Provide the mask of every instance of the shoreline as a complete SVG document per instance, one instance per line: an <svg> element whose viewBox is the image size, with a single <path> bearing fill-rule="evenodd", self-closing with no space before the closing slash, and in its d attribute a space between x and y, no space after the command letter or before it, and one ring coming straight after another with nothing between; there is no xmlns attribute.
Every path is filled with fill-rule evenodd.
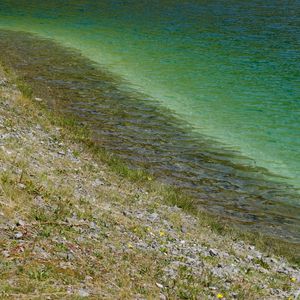
<svg viewBox="0 0 300 300"><path fill-rule="evenodd" d="M177 298L196 299L236 298L241 299L296 299L299 290L300 270L295 264L300 260L295 249L284 248L284 244L264 237L239 232L217 221L215 217L203 212L192 214L194 204L186 196L156 182L146 172L131 170L111 154L96 147L89 137L88 130L74 121L49 111L42 99L31 97L30 89L9 70L0 70L1 146L0 158L1 178L1 261L5 264L0 281L1 296L9 298L28 297L49 297L53 299L84 297L114 299L150 298L173 299ZM294 263L288 263L284 257L274 256L272 252L281 254Z"/></svg>
<svg viewBox="0 0 300 300"><path fill-rule="evenodd" d="M264 180L264 170L248 168L242 164L235 165L233 157L234 153L220 152L210 143L200 136L195 136L191 143L190 131L186 130L173 118L171 112L158 110L151 104L139 102L143 100L133 95L120 92L118 88L120 82L111 74L98 68L89 60L83 57L73 49L65 48L49 40L43 40L24 33L16 33L12 40L9 33L7 43L4 32L1 47L6 64L17 73L20 78L24 78L24 83L20 83L25 94L43 99L51 109L75 118L74 123L83 122L93 130L88 134L99 140L99 145L109 158L112 153L126 156L126 164L122 168L126 169L126 165L132 165L143 170L148 169L157 178L195 194L195 201L188 200L193 203L193 209L203 208L222 219L227 219L241 227L244 226L251 230L279 237L285 242L292 244L299 240L297 207L288 204L289 200L295 200L294 194L290 194L288 186L278 186L275 182Z"/></svg>

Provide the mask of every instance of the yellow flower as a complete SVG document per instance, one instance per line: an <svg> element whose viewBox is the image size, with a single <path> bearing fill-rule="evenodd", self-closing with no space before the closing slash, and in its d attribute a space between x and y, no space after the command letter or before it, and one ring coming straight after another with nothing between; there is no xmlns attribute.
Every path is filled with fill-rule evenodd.
<svg viewBox="0 0 300 300"><path fill-rule="evenodd" d="M218 293L217 296L218 299L222 299L224 297L222 293Z"/></svg>
<svg viewBox="0 0 300 300"><path fill-rule="evenodd" d="M130 243L127 244L128 248L133 248L133 245Z"/></svg>
<svg viewBox="0 0 300 300"><path fill-rule="evenodd" d="M291 282L295 283L297 279L294 277L292 277L291 280Z"/></svg>
<svg viewBox="0 0 300 300"><path fill-rule="evenodd" d="M161 237L165 235L166 234L162 231L160 231L159 234Z"/></svg>

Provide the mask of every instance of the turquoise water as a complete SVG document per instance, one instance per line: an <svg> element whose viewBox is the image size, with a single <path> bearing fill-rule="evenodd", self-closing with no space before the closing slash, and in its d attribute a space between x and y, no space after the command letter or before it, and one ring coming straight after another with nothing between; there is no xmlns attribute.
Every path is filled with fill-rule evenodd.
<svg viewBox="0 0 300 300"><path fill-rule="evenodd" d="M61 44L79 50L84 57L100 64L104 69L122 78L119 89L137 91L143 95L145 100L173 115L183 124L187 126L192 134L204 136L215 142L214 147L234 153L229 159L236 163L248 166L253 174L253 167L258 176L267 177L281 184L286 183L292 188L300 189L300 48L299 41L300 1L112 1L48 1L44 3L40 1L14 1L2 0L0 4L0 28L34 33L55 40ZM299 204L298 197L281 198L281 201ZM190 151L198 152L195 145Z"/></svg>

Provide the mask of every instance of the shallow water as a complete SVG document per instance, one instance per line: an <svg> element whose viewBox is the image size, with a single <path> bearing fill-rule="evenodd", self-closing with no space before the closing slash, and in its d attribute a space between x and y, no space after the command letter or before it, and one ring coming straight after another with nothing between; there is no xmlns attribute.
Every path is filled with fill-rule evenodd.
<svg viewBox="0 0 300 300"><path fill-rule="evenodd" d="M251 160L232 150L225 149L221 144L196 131L184 121L174 116L171 110L164 107L161 103L131 89L124 90L124 81L72 49L64 48L50 40L38 38L29 34L6 31L0 31L0 57L32 86L35 95L46 100L50 108L72 115L92 126L95 140L102 146L126 159L133 166L147 168L163 181L176 185L195 196L199 206L231 220L234 223L247 229L253 229L280 237L292 243L300 243L299 195L290 185L273 181L273 177L267 170L250 165Z"/></svg>

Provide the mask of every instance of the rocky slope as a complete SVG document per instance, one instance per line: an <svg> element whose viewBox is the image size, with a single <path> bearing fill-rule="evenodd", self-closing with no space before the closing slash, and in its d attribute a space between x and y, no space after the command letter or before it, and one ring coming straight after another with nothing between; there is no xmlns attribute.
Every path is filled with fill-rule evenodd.
<svg viewBox="0 0 300 300"><path fill-rule="evenodd" d="M10 299L78 299L82 298L99 299L296 299L299 295L300 272L298 268L290 264L282 257L271 256L263 253L251 245L219 233L198 217L188 214L178 207L167 205L159 185L148 186L120 175L82 143L74 142L65 128L49 118L48 114L39 106L43 99L27 99L18 89L14 81L1 68L0 76L0 297Z"/></svg>

